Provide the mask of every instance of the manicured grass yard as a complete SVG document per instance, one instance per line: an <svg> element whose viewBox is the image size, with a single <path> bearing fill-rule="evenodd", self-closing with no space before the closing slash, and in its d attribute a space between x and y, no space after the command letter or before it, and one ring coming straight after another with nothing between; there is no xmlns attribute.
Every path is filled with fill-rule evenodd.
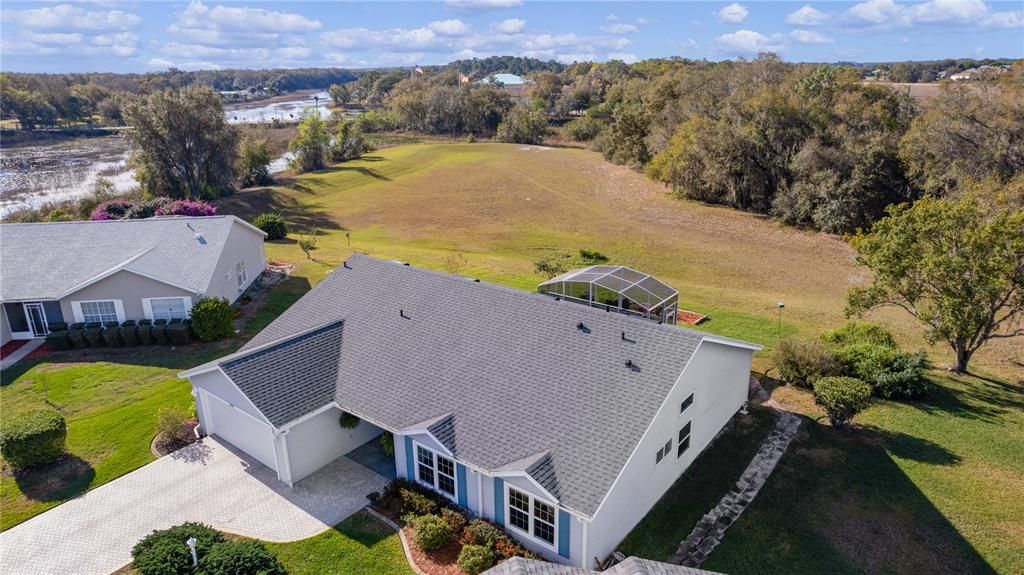
<svg viewBox="0 0 1024 575"><path fill-rule="evenodd" d="M317 575L325 573L372 573L376 575L409 575L413 573L405 557L398 534L378 521L364 511L354 515L333 528L309 539L290 543L267 543L268 549L275 553L290 575Z"/></svg>
<svg viewBox="0 0 1024 575"><path fill-rule="evenodd" d="M3 373L0 394L4 417L29 409L50 406L62 411L68 423L67 447L70 455L57 464L14 477L6 468L0 476L0 529L7 529L72 497L127 473L153 460L150 444L156 432L156 414L161 408L171 406L189 409L192 403L188 382L177 378L178 372L233 351L309 288L304 278L293 278L277 286L248 323L243 333L228 341L212 343L194 343L178 349L157 346L122 349L91 349L52 353L39 359L21 362Z"/></svg>

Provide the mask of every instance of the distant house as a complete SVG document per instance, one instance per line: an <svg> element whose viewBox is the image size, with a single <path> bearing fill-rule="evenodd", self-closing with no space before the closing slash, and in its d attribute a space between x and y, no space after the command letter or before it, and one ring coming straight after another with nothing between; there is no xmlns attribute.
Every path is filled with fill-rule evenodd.
<svg viewBox="0 0 1024 575"><path fill-rule="evenodd" d="M626 307L581 305L557 293L529 293L356 254L237 352L180 374L191 380L202 430L226 440L277 472L278 478L289 486L386 431L394 435L396 474L431 488L471 512L504 526L526 546L555 562L587 568L610 553L743 405L747 397L751 358L758 345L668 325L640 316ZM362 420L354 430L338 425L343 412Z"/></svg>
<svg viewBox="0 0 1024 575"><path fill-rule="evenodd" d="M233 216L161 217L147 219L16 224L0 224L0 311L0 340L44 338L53 322L124 321L130 319L187 317L192 305L203 296L223 297L232 302L266 269L263 247L264 232Z"/></svg>
<svg viewBox="0 0 1024 575"><path fill-rule="evenodd" d="M514 74L500 73L488 76L475 83L482 85L492 85L503 89L515 95L526 95L530 93L534 87L536 83Z"/></svg>

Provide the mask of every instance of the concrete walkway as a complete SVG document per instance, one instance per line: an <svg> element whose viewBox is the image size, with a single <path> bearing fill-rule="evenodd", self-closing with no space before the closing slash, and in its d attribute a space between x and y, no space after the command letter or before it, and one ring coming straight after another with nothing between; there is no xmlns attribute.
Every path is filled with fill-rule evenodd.
<svg viewBox="0 0 1024 575"><path fill-rule="evenodd" d="M0 573L7 575L108 575L131 561L131 546L150 532L187 521L203 522L222 530L269 541L290 541L308 538L336 524L364 507L367 493L382 489L387 479L343 456L291 488L278 481L273 471L217 439L207 438L80 496L0 534Z"/></svg>
<svg viewBox="0 0 1024 575"><path fill-rule="evenodd" d="M0 359L0 370L5 370L10 368L18 361L22 359L42 345L46 340L41 338L39 339L33 339L28 341L17 349L12 353Z"/></svg>

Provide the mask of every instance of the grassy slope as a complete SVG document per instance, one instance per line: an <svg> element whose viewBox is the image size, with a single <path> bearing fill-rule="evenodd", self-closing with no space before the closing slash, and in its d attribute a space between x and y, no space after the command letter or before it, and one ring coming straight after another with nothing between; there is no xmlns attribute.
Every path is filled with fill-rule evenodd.
<svg viewBox="0 0 1024 575"><path fill-rule="evenodd" d="M323 234L309 261L291 239L268 246L268 257L299 263L298 273L316 283L354 250L444 271L452 253L462 253L467 263L458 273L530 290L541 278L534 274L532 261L553 250L598 249L617 261L649 271L679 289L683 306L712 316L704 329L772 345L778 334L775 301L786 300L782 333L814 334L841 321L846 288L864 278L847 246L836 238L793 230L746 213L667 199L662 188L623 168L604 164L597 155L581 150L542 150L511 145L478 144L408 146L383 150L363 160L301 177L277 188L239 194L222 202L222 211L249 217L266 210L280 211L300 230L319 229ZM906 558L880 570L902 571L925 556L948 567L1019 571L1024 540L1019 508L998 498L1024 500L1024 469L1017 456L1004 453L1021 437L1020 385L993 384L999 391L979 391L982 386L945 379L935 405L878 404L861 418L878 429L850 438L811 423L786 457L775 480L715 554L709 567L738 572L763 570L768 560L778 560L793 572L821 571L825 565L840 571L862 570L893 545L909 545L910 552L883 556ZM710 487L728 475L721 468L686 479L704 486L666 508L679 510L684 533L717 498ZM1006 360L1020 354L1021 342L1000 342L982 351L975 366L1007 377L1020 370ZM908 346L924 346L912 321L896 312L873 316L891 326ZM659 560L672 550L669 536L663 542L627 540L627 548ZM948 397L972 396L969 409L956 411L941 406ZM731 463L737 477L747 458L739 452ZM937 362L949 360L944 348L930 349ZM851 519L839 526L825 520L840 513ZM796 409L811 404L806 398L792 397ZM1000 417L970 415L998 409Z"/></svg>
<svg viewBox="0 0 1024 575"><path fill-rule="evenodd" d="M68 499L129 472L153 460L149 445L156 432L156 414L161 408L172 406L188 409L192 404L188 382L175 377L178 372L233 351L309 288L304 279L296 278L278 286L250 321L243 334L229 341L207 344L195 344L182 348L152 347L117 350L83 350L52 353L44 358L21 363L3 373L0 400L5 418L24 410L48 406L46 400L63 413L68 422L67 448L71 455L52 467L14 477L5 472L0 478L0 529L7 529Z"/></svg>

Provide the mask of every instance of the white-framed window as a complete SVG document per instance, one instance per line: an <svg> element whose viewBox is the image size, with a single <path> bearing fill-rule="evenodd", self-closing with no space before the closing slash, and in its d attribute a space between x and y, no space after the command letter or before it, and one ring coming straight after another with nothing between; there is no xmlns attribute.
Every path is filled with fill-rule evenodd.
<svg viewBox="0 0 1024 575"><path fill-rule="evenodd" d="M426 447L416 443L416 476L418 481L445 495L454 500L457 498L457 489L456 466L454 460Z"/></svg>
<svg viewBox="0 0 1024 575"><path fill-rule="evenodd" d="M681 403L680 408L680 413L684 412L693 404L694 398L694 393L692 393Z"/></svg>
<svg viewBox="0 0 1024 575"><path fill-rule="evenodd" d="M191 299L186 297L168 297L166 298L143 298L142 302L145 315L149 319L188 319L191 306Z"/></svg>
<svg viewBox="0 0 1024 575"><path fill-rule="evenodd" d="M532 495L507 484L506 508L507 526L513 530L532 537L544 545L553 549L557 549L557 511L555 506Z"/></svg>
<svg viewBox="0 0 1024 575"><path fill-rule="evenodd" d="M121 308L119 300L94 300L92 301L82 301L72 302L72 308L76 321L83 322L116 322L123 321L123 312Z"/></svg>
<svg viewBox="0 0 1024 575"><path fill-rule="evenodd" d="M668 456L671 452L673 444L673 440L671 438L656 452L656 464L660 463L664 458Z"/></svg>
<svg viewBox="0 0 1024 575"><path fill-rule="evenodd" d="M688 422L679 430L678 437L677 458L681 457L688 449L690 445L690 441L692 421Z"/></svg>
<svg viewBox="0 0 1024 575"><path fill-rule="evenodd" d="M246 268L244 260L243 261L239 261L236 265L235 273L239 289L241 289L247 282L247 275Z"/></svg>

